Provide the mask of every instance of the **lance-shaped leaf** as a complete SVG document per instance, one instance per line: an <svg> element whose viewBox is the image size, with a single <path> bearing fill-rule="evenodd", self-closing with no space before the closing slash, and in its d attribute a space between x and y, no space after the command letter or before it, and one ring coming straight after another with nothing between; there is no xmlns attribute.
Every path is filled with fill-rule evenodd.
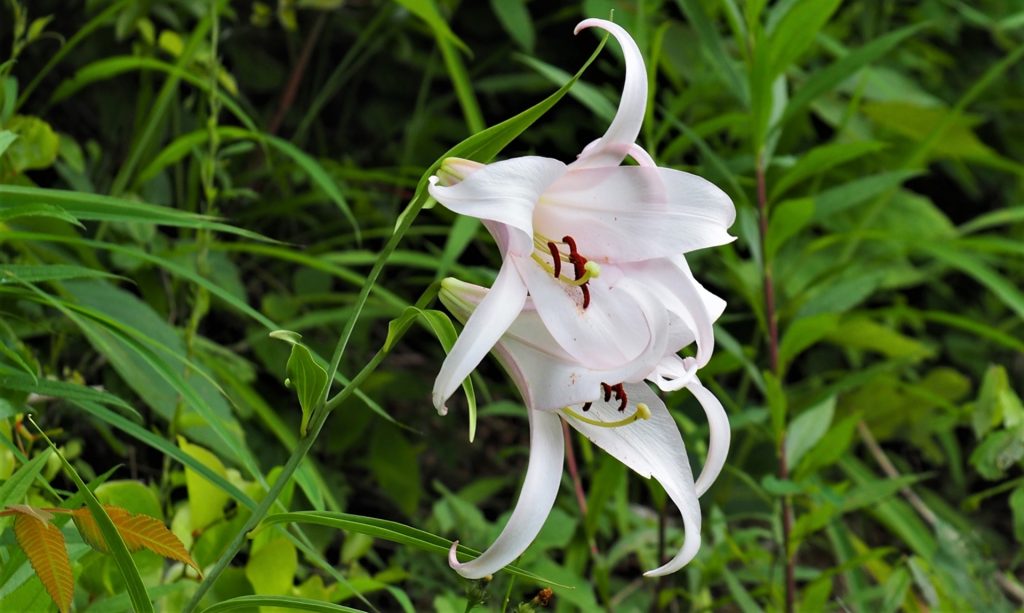
<svg viewBox="0 0 1024 613"><path fill-rule="evenodd" d="M62 613L70 610L73 595L74 583L69 557L61 530L49 522L41 520L36 513L24 513L17 509L12 509L18 511L14 524L14 531L17 542L24 551L37 575L48 593Z"/></svg>
<svg viewBox="0 0 1024 613"><path fill-rule="evenodd" d="M124 541L127 548L133 552L142 549L147 549L159 555L192 566L201 576L201 569L188 553L183 544L160 520L144 514L133 514L123 508L111 505L104 505L105 510ZM104 553L110 553L97 524L88 509L84 507L71 512L72 518L84 540L95 549Z"/></svg>
<svg viewBox="0 0 1024 613"><path fill-rule="evenodd" d="M315 360L312 353L305 345L300 342L301 336L294 332L283 330L278 330L270 333L270 337L290 343L292 348L286 367L289 385L296 390L302 412L302 417L300 427L300 435L305 436L308 425L313 412L326 397L326 389L329 383L329 376L326 369Z"/></svg>

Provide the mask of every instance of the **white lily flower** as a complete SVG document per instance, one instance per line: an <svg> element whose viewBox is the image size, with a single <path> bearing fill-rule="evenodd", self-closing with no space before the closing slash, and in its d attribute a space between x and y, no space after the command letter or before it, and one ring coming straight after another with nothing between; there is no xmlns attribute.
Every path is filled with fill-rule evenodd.
<svg viewBox="0 0 1024 613"><path fill-rule="evenodd" d="M621 290L622 280L638 275L657 292L681 304L697 299L695 294L681 295L676 286L688 283L688 271L679 254L732 241L727 229L735 219L735 208L726 194L705 179L681 171L658 167L636 143L647 100L646 72L638 46L620 26L604 20L588 19L578 25L575 32L592 27L606 29L621 43L626 62L626 78L618 110L605 135L588 145L571 165L549 158L526 156L483 165L466 160L448 159L431 181L430 194L450 210L481 219L500 245L504 261L493 287L469 321L440 370L433 391L433 404L444 414L446 401L501 337L523 309L529 294L546 329L567 355L595 370L639 369L650 356L650 349L664 329L650 326L648 309L637 300L636 292ZM659 368L659 386L686 385L694 365L670 356ZM682 321L679 330L701 330L698 340L708 340L713 307L702 315L702 321ZM621 166L628 155L640 165Z"/></svg>
<svg viewBox="0 0 1024 613"><path fill-rule="evenodd" d="M530 424L531 445L527 473L517 504L501 534L483 554L470 562L458 562L454 544L448 562L460 575L473 579L489 575L515 560L537 536L553 506L561 480L564 446L560 418L642 476L656 479L680 510L685 534L683 545L670 562L644 574L648 576L664 575L680 569L696 555L700 545L701 514L698 499L713 483L724 465L731 437L723 405L690 373L683 385L698 399L708 416L711 434L707 462L695 483L679 430L661 399L642 381L647 373L661 362L666 346L662 339L642 350L641 366L633 369L597 370L574 359L549 333L532 301L527 298L521 310L494 347L494 352L519 389L525 401ZM442 281L441 300L458 319L470 321L494 291L449 278ZM654 330L664 326L668 311L657 302L660 298L626 279L618 290L632 293ZM677 331L672 333L680 339L684 333Z"/></svg>

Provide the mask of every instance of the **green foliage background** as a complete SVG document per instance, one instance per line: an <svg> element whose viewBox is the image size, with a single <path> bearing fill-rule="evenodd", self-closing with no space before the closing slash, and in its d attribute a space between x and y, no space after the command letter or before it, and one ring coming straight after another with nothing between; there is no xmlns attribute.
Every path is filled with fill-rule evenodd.
<svg viewBox="0 0 1024 613"><path fill-rule="evenodd" d="M0 505L81 506L83 495L24 416L31 413L100 500L166 520L203 568L230 563L201 601L216 610L274 604L338 609L464 611L480 599L489 610L528 610L540 587L553 586L555 610L786 610L786 535L794 553L795 607L806 611L1014 610L1024 606L1024 409L1019 396L1024 369L1024 122L1024 9L1012 1L725 0L530 2L280 0L279 4L186 0L4 1L0 16ZM612 11L643 49L651 79L650 111L639 140L660 164L705 175L737 203L736 243L688 258L698 277L730 303L716 330L718 351L703 377L729 410L734 440L726 472L704 498L703 551L684 571L658 582L640 577L680 541L679 524L662 491L577 437L573 442L588 509L582 513L568 475L545 530L512 570L469 585L449 570L442 552L453 537L481 549L499 532L516 494L528 444L524 408L494 363L485 363L473 380L477 406L440 418L430 408L428 391L454 329L433 306L431 284L448 274L489 285L499 256L480 225L438 207L423 210L422 180L451 146L538 103L567 82L596 47L593 34L571 35L576 21ZM534 153L570 160L605 129L616 107L622 74L619 50L609 43L566 97L458 146L473 159ZM200 583L183 568L141 551L130 564L89 549L69 526L66 535L76 574L75 610L118 611L152 598L158 610L182 611ZM0 517L0 610L54 608ZM681 392L667 397L697 467L706 449L707 428L695 402ZM275 482L274 520L244 541L246 522ZM333 356L338 394L325 403ZM783 528L784 504L793 510L792 530ZM774 291L774 309L766 309L765 279ZM242 555L223 555L237 536Z"/></svg>

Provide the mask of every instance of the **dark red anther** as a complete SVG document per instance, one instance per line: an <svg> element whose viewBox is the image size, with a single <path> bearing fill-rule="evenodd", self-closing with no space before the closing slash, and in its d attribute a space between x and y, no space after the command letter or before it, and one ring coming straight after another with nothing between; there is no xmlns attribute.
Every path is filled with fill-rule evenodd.
<svg viewBox="0 0 1024 613"><path fill-rule="evenodd" d="M582 407L582 409L584 412L589 411L592 405L592 402L586 402Z"/></svg>
<svg viewBox="0 0 1024 613"><path fill-rule="evenodd" d="M600 384L604 395L604 401L606 402L610 401L612 392L611 386L608 384L603 382Z"/></svg>
<svg viewBox="0 0 1024 613"><path fill-rule="evenodd" d="M569 253L568 258L570 263L573 265L575 280L579 280L585 276L586 270L587 259L579 253L575 240L569 235L563 237L562 241L569 246ZM580 286L583 294L583 309L589 308L590 300L590 294L587 281Z"/></svg>
<svg viewBox="0 0 1024 613"><path fill-rule="evenodd" d="M614 392L615 398L621 402L618 408L618 412L623 412L628 404L628 399L627 394L622 383L619 383L613 386L610 386L610 390Z"/></svg>
<svg viewBox="0 0 1024 613"><path fill-rule="evenodd" d="M561 271L561 256L554 242L549 241L547 244L551 255L553 259L554 271L554 277L556 278L560 277Z"/></svg>

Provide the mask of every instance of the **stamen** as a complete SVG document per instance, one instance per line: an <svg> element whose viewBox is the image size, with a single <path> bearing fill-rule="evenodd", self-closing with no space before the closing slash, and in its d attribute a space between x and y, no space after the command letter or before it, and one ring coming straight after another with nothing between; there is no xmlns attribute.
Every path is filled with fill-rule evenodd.
<svg viewBox="0 0 1024 613"><path fill-rule="evenodd" d="M646 420L651 418L651 411L647 405L643 403L639 403L636 407L636 411L631 415L620 420L612 422L604 422L590 418L575 412L569 406L562 409L565 414L584 423L599 427L612 428L625 426L640 420Z"/></svg>
<svg viewBox="0 0 1024 613"><path fill-rule="evenodd" d="M610 401L612 392L611 386L608 384L603 382L600 384L604 395L604 401L606 402Z"/></svg>
<svg viewBox="0 0 1024 613"><path fill-rule="evenodd" d="M590 294L588 286L585 284L580 286L583 294L583 302L582 307L584 310L588 308L590 303Z"/></svg>
<svg viewBox="0 0 1024 613"><path fill-rule="evenodd" d="M582 407L583 412L589 411L589 410L592 406L592 402L586 402Z"/></svg>
<svg viewBox="0 0 1024 613"><path fill-rule="evenodd" d="M550 241L546 243L553 259L554 269L553 275L556 279L561 276L561 256L554 242Z"/></svg>

